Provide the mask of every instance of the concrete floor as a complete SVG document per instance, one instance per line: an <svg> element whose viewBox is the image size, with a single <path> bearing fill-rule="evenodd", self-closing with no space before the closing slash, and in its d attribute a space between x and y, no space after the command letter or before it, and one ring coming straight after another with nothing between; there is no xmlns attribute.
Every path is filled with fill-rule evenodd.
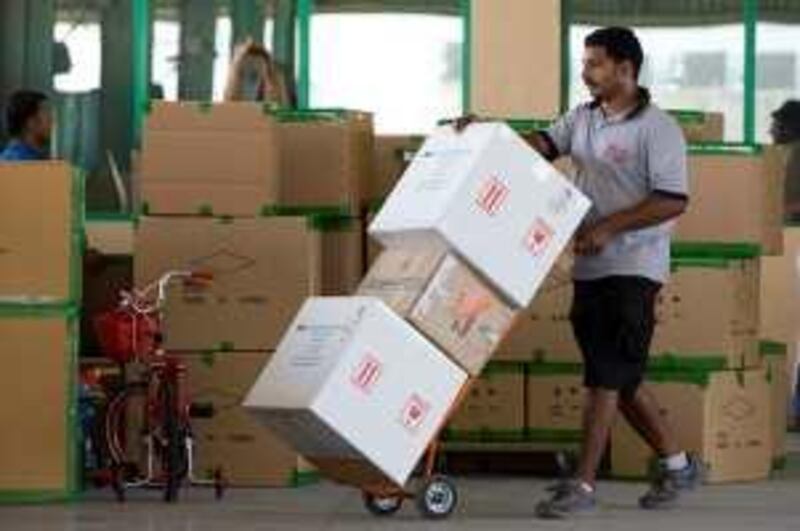
<svg viewBox="0 0 800 531"><path fill-rule="evenodd" d="M333 531L372 530L526 530L578 530L591 529L665 531L722 530L797 531L800 526L800 454L795 454L788 470L772 481L755 484L714 487L706 487L685 499L682 509L658 513L644 512L636 508L636 500L645 486L626 483L605 483L600 486L602 506L598 512L567 522L543 522L532 519L533 506L547 484L537 480L457 478L461 501L457 513L447 522L429 522L420 518L411 504L390 520L378 520L368 515L362 507L359 494L353 490L325 483L296 490L231 490L224 501L214 502L210 492L199 490L189 492L180 504L169 507L157 502L157 493L142 493L124 505L117 505L106 492L73 506L0 507L0 530L19 531L214 531L307 530Z"/></svg>

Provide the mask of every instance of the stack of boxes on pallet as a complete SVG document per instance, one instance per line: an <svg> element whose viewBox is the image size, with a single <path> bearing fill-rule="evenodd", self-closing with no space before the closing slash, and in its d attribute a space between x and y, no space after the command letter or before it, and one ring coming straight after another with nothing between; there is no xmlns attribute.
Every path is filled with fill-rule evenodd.
<svg viewBox="0 0 800 531"><path fill-rule="evenodd" d="M146 123L140 169L141 210L146 214L139 219L135 239L134 277L136 285L145 285L171 269L211 272L215 280L208 289L176 287L170 294L166 311L166 347L184 353L188 367L189 393L195 403L212 406L212 417L194 419L198 471L202 474L220 467L233 486L276 486L294 484L306 477L307 468L293 451L252 420L238 407L260 370L270 358L289 322L308 296L351 293L363 275L363 229L358 214L372 165L372 120L368 114L345 111L270 111L251 103L200 104L196 103L162 103L153 105Z"/></svg>
<svg viewBox="0 0 800 531"><path fill-rule="evenodd" d="M353 297L311 298L302 308L279 345L277 353L249 393L245 406L333 479L360 484L385 481L403 485L464 388L467 379L480 374L506 334L521 307L527 306L590 205L587 199L504 124L478 124L459 134L448 127L440 128L424 145L369 227L371 234L386 246Z"/></svg>
<svg viewBox="0 0 800 531"><path fill-rule="evenodd" d="M81 176L64 163L56 162L35 163L0 163L0 337L5 369L0 376L0 384L10 398L0 403L0 419L4 426L0 444L0 501L27 501L70 498L77 486L76 412L76 371L83 214L83 184Z"/></svg>

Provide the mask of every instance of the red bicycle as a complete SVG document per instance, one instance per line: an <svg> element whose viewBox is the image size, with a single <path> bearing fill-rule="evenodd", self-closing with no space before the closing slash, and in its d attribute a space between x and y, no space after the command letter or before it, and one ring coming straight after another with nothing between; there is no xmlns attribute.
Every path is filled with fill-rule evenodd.
<svg viewBox="0 0 800 531"><path fill-rule="evenodd" d="M108 403L103 420L103 432L111 470L111 483L119 501L124 501L126 490L132 488L162 488L165 502L176 502L183 483L195 486L213 487L218 500L223 496L225 485L221 470L217 469L210 480L194 477L194 443L190 419L202 406L190 403L185 390L186 366L179 356L167 353L164 348L162 328L168 290L173 281L181 281L187 289L203 289L212 281L211 274L188 271L170 271L144 289L122 292L117 308L97 316L94 323L104 354L124 366L124 378L120 388ZM139 438L144 455L142 460L130 459L130 438ZM141 429L137 432L129 428L135 418L141 422Z"/></svg>

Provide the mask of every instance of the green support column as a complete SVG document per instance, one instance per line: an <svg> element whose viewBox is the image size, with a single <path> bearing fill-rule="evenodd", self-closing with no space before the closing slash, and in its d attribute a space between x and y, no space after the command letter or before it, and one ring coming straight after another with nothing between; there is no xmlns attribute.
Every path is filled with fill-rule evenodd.
<svg viewBox="0 0 800 531"><path fill-rule="evenodd" d="M295 0L277 0L274 24L274 30L272 46L273 56L284 73L291 94L297 95L297 79L295 70L296 62L296 49L295 44L297 8Z"/></svg>
<svg viewBox="0 0 800 531"><path fill-rule="evenodd" d="M744 0L745 41L744 102L744 123L743 140L747 143L754 143L756 139L756 101L757 77L756 73L757 47L758 0Z"/></svg>
<svg viewBox="0 0 800 531"><path fill-rule="evenodd" d="M131 66L134 62L134 36L131 16L134 4L141 0L120 0L111 7L105 7L101 13L101 105L100 112L100 148L99 159L102 170L99 174L92 177L87 184L87 200L93 210L113 211L120 208L107 159L107 153L111 153L122 174L129 196L130 188L128 175L130 168L130 155L133 147L134 117L132 101L134 101L134 70Z"/></svg>
<svg viewBox="0 0 800 531"><path fill-rule="evenodd" d="M263 42L264 36L265 12L265 0L230 0L230 7L232 22L232 47L248 38L250 38L259 43Z"/></svg>
<svg viewBox="0 0 800 531"><path fill-rule="evenodd" d="M462 114L468 114L471 110L472 67L472 0L460 0L459 5L463 26L463 37L461 59L462 106Z"/></svg>
<svg viewBox="0 0 800 531"><path fill-rule="evenodd" d="M213 94L213 67L215 51L216 6L214 0L181 0L180 7L181 32L180 37L179 92L179 99L184 100L206 101L211 99Z"/></svg>
<svg viewBox="0 0 800 531"><path fill-rule="evenodd" d="M151 36L152 14L150 0L138 0L133 2L131 14L133 30L133 60L131 64L133 81L132 108L132 136L134 147L138 148L141 144L141 133L150 93L151 73L151 56L152 40Z"/></svg>
<svg viewBox="0 0 800 531"><path fill-rule="evenodd" d="M297 0L298 3L297 12L299 39L299 60L297 76L298 94L298 107L307 109L310 105L310 63L311 19L313 14L314 0Z"/></svg>

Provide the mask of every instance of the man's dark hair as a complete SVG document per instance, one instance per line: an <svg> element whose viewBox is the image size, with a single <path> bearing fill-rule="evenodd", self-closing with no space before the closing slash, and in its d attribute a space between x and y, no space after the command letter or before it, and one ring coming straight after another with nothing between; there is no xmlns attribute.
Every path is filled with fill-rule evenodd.
<svg viewBox="0 0 800 531"><path fill-rule="evenodd" d="M26 123L40 111L43 105L48 99L46 95L40 92L28 90L21 90L12 94L8 102L6 110L6 123L9 135L15 137L23 133Z"/></svg>
<svg viewBox="0 0 800 531"><path fill-rule="evenodd" d="M601 47L605 49L606 54L618 63L626 61L630 61L634 68L634 76L638 79L644 57L643 50L640 42L635 34L631 29L622 27L608 27L596 30L587 36L584 43L586 47Z"/></svg>
<svg viewBox="0 0 800 531"><path fill-rule="evenodd" d="M784 129L790 140L800 139L800 100L787 100L777 109L772 114L773 119Z"/></svg>

